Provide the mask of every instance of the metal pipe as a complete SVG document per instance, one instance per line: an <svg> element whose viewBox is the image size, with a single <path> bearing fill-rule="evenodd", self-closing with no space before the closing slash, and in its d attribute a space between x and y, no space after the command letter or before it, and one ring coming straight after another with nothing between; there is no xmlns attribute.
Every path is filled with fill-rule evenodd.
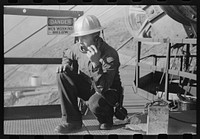
<svg viewBox="0 0 200 139"><path fill-rule="evenodd" d="M137 54L136 68L136 77L135 75L136 79L136 93L138 93L139 81L139 80L140 74L139 76L140 71L139 73L140 67L139 68L140 57L141 47L141 43L142 42L138 41Z"/></svg>
<svg viewBox="0 0 200 139"><path fill-rule="evenodd" d="M170 57L171 47L171 43L168 43L167 52L166 62L165 75L165 100L168 100L168 97L169 93L168 95L169 87L169 72L168 74L169 70L168 72L170 65Z"/></svg>

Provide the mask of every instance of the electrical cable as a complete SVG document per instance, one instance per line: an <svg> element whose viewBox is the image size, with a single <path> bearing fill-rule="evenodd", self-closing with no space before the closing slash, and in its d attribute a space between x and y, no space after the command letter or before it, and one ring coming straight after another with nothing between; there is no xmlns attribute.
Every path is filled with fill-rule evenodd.
<svg viewBox="0 0 200 139"><path fill-rule="evenodd" d="M192 124L196 124L197 123L187 121L181 120L177 118L170 116L168 117L170 118L184 123Z"/></svg>

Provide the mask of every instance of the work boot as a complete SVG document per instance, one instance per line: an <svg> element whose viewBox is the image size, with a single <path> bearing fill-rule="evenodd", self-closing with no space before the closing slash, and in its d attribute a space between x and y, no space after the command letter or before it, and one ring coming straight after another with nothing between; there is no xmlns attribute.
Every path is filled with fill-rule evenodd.
<svg viewBox="0 0 200 139"><path fill-rule="evenodd" d="M58 133L67 133L78 130L82 128L82 122L77 122L79 123L68 123L62 124L57 126L54 131Z"/></svg>
<svg viewBox="0 0 200 139"><path fill-rule="evenodd" d="M102 123L101 125L100 123L99 129L102 130L110 130L111 129L113 125L109 123Z"/></svg>

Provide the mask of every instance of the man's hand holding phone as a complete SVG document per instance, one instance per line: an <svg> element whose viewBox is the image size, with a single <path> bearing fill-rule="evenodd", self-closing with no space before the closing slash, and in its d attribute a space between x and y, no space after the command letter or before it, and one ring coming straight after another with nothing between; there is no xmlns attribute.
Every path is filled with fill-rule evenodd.
<svg viewBox="0 0 200 139"><path fill-rule="evenodd" d="M101 53L96 47L95 45L90 45L92 46L88 47L87 55L91 62L94 68L98 66L99 65L99 61Z"/></svg>

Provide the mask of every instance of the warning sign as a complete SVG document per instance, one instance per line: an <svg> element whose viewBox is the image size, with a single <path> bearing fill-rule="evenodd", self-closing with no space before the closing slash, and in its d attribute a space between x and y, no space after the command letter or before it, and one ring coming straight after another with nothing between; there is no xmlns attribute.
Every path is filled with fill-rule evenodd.
<svg viewBox="0 0 200 139"><path fill-rule="evenodd" d="M47 22L48 20L47 34L50 35L58 35L71 34L73 32L73 28L74 20L72 17L48 17L48 18Z"/></svg>

